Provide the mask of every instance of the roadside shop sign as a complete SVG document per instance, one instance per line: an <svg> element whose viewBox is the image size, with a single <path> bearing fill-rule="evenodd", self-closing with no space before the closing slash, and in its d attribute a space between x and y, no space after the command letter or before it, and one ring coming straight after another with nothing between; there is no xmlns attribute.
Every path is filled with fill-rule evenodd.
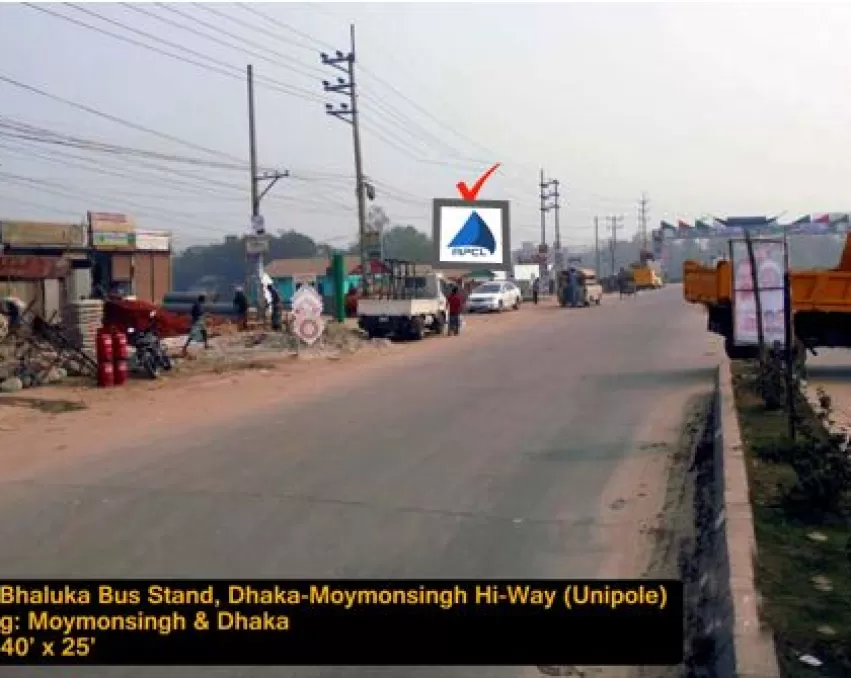
<svg viewBox="0 0 851 678"><path fill-rule="evenodd" d="M11 248L82 248L87 244L87 229L83 224L21 221L0 221L0 243Z"/></svg>
<svg viewBox="0 0 851 678"><path fill-rule="evenodd" d="M734 240L730 242L731 259L733 270L733 290L734 342L737 346L758 344L758 320L756 298L758 292L761 307L763 338L766 345L785 345L786 331L785 281L786 275L786 243L782 240L753 239L752 243L754 259L758 273L756 292L754 286L750 259L746 240Z"/></svg>
<svg viewBox="0 0 851 678"><path fill-rule="evenodd" d="M132 233L135 229L135 221L127 215L121 213L101 212L88 211L88 218L89 226L93 232L100 231L115 233L119 232L126 233Z"/></svg>
<svg viewBox="0 0 851 678"><path fill-rule="evenodd" d="M135 245L134 233L127 232L92 231L92 246L96 249L132 249Z"/></svg>
<svg viewBox="0 0 851 678"><path fill-rule="evenodd" d="M40 280L66 277L70 271L70 264L67 259L60 257L53 257L10 255L0 255L0 279Z"/></svg>
<svg viewBox="0 0 851 678"><path fill-rule="evenodd" d="M152 231L146 230L144 231L136 231L134 235L135 245L135 249L142 251L167 252L171 250L171 234L166 231Z"/></svg>
<svg viewBox="0 0 851 678"><path fill-rule="evenodd" d="M246 255L256 255L263 254L269 251L269 238L263 235L250 235L245 238Z"/></svg>

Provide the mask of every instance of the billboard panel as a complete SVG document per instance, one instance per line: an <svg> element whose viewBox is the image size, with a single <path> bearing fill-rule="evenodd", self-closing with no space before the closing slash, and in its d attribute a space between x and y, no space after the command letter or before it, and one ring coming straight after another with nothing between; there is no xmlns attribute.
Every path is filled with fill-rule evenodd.
<svg viewBox="0 0 851 678"><path fill-rule="evenodd" d="M435 199L433 203L433 238L435 246L434 266L443 269L456 269L487 268L491 270L512 270L510 235L509 201L476 201L461 199Z"/></svg>

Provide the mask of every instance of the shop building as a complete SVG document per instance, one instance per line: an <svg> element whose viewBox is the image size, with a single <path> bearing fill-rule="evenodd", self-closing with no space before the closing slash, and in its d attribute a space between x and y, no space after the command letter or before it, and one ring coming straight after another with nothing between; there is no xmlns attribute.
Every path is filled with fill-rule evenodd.
<svg viewBox="0 0 851 678"><path fill-rule="evenodd" d="M34 302L33 309L47 317L67 303L114 291L128 297L159 304L172 286L171 237L170 232L138 229L132 217L116 213L89 212L86 221L81 223L56 223L14 220L0 220L0 254L3 258L0 268L0 296L16 296L26 303Z"/></svg>
<svg viewBox="0 0 851 678"><path fill-rule="evenodd" d="M89 296L91 289L88 231L86 224L59 223L0 220L0 296L15 296L45 317L50 317L61 309L67 301Z"/></svg>
<svg viewBox="0 0 851 678"><path fill-rule="evenodd" d="M93 290L102 294L110 292L157 304L161 303L172 284L171 249L171 236L169 232L138 229L132 217L117 213L88 212L88 221L91 241L92 277Z"/></svg>

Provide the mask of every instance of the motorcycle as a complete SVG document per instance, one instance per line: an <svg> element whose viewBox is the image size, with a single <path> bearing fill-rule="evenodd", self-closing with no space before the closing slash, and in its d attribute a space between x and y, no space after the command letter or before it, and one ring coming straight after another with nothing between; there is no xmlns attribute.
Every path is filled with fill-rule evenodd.
<svg viewBox="0 0 851 678"><path fill-rule="evenodd" d="M150 320L147 328L137 332L134 328L128 328L128 337L135 350L136 366L152 379L157 379L161 370L168 371L172 370L172 361L156 330L156 312L152 311L149 316Z"/></svg>

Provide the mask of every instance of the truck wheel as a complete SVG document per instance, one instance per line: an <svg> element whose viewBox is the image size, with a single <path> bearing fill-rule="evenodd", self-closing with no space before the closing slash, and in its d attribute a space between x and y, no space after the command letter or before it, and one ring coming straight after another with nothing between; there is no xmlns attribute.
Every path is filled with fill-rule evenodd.
<svg viewBox="0 0 851 678"><path fill-rule="evenodd" d="M424 336L424 320L420 317L416 317L411 319L409 329L410 337L414 340L422 340Z"/></svg>
<svg viewBox="0 0 851 678"><path fill-rule="evenodd" d="M447 323L446 317L444 313L441 313L435 316L433 327L434 334L441 335L445 334Z"/></svg>

